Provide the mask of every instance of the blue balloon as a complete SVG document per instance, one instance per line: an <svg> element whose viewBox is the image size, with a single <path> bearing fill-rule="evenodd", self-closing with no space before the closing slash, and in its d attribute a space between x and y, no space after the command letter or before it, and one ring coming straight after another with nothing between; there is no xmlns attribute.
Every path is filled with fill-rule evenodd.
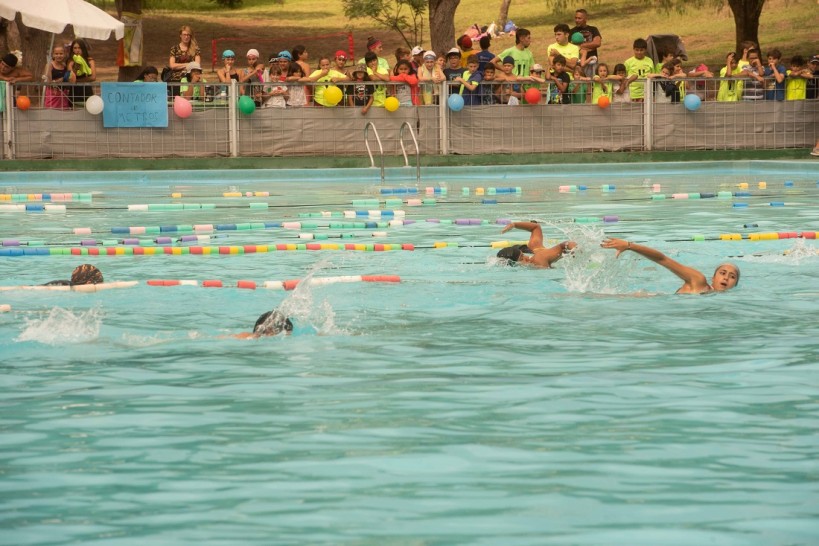
<svg viewBox="0 0 819 546"><path fill-rule="evenodd" d="M454 94L449 96L447 102L450 109L455 112L461 111L464 106L464 101L462 96L458 94Z"/></svg>
<svg viewBox="0 0 819 546"><path fill-rule="evenodd" d="M694 94L687 94L684 99L684 105L687 110L691 111L695 111L699 109L701 105L701 101L700 97Z"/></svg>

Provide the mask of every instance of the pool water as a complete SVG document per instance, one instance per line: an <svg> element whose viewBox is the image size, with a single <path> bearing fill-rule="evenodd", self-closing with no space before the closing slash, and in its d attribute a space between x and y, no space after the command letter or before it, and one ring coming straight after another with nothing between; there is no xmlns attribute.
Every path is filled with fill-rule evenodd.
<svg viewBox="0 0 819 546"><path fill-rule="evenodd" d="M819 542L818 462L819 258L815 239L803 237L750 241L750 233L819 232L819 172L814 163L767 164L565 166L558 174L538 168L426 169L420 187L405 170L391 170L383 187L373 171L323 172L96 173L0 175L0 193L92 192L91 202L69 202L65 213L0 213L2 240L43 241L51 248L74 248L80 239L122 239L111 227L341 220L303 217L305 213L353 211L352 200L408 198L436 199L426 205L399 207L413 224L385 226L385 218L356 217L380 227L214 230L209 241L182 245L227 246L315 243L412 244L416 250L285 250L229 255L65 256L0 256L3 286L35 284L69 276L76 264L98 264L107 281L139 280L137 287L93 293L12 290L0 292L0 304L12 305L0 318L2 422L0 436L3 544L402 544L721 544L734 545L811 544ZM599 248L605 235L649 244L708 275L719 262L734 261L743 271L738 288L723 294L677 296L680 280L649 261ZM580 248L550 271L498 265L491 242L526 239L525 232L502 233L498 219L541 220L548 240L576 239ZM251 329L258 315L277 306L295 320L294 334L248 341L230 336ZM128 204L215 203L214 209L129 213ZM312 283L308 280L351 275L399 275L399 283ZM235 289L236 282L305 279L295 291ZM147 279L197 280L198 286L147 286ZM299 233L352 235L312 241L297 238ZM233 191L270 192L270 197L222 197ZM697 192L715 197L676 199L671 195ZM222 279L225 288L202 288L207 279ZM448 224L457 219L484 219L480 225ZM487 194L489 188L520 188L520 192ZM147 248L157 235L136 235ZM721 234L736 234L743 240L719 240ZM267 202L270 208L250 208L249 202ZM91 234L77 236L73 228L91 228Z"/></svg>

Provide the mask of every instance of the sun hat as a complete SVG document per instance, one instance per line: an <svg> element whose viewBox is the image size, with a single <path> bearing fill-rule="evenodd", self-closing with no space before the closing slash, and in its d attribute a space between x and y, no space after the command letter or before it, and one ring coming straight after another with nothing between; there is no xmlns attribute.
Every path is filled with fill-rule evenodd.
<svg viewBox="0 0 819 546"><path fill-rule="evenodd" d="M361 63L356 65L351 74L353 74L353 75L357 73L362 72L367 75L367 68L365 64Z"/></svg>

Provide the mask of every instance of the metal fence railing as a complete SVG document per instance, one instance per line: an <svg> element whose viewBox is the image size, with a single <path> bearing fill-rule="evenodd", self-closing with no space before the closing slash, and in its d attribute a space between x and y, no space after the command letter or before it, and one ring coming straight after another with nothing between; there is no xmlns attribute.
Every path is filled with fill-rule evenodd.
<svg viewBox="0 0 819 546"><path fill-rule="evenodd" d="M461 84L431 84L415 89L401 82L328 83L294 82L223 84L209 82L153 84L158 109L168 120L163 124L124 127L109 123L113 102L100 85L3 84L5 95L2 112L3 159L161 157L365 155L364 126L370 122L378 128L386 155L400 155L400 126L411 125L421 154L558 153L635 150L762 149L804 148L813 146L819 136L819 100L742 100L741 90L734 101L724 101L726 86L741 87L746 80L713 78L673 81L654 78L644 83L644 102L612 102L604 107L592 102L592 82L576 82L562 102L556 104L554 84L527 84L513 90L512 84L483 82L473 93L462 93ZM31 105L25 109L16 101L25 95ZM177 96L186 96L184 108L177 110ZM357 104L371 96L375 99L369 108ZM141 96L141 84L127 84ZM338 101L334 107L315 105L315 100L327 104ZM104 112L95 116L90 102ZM303 106L297 105L303 96L311 100ZM678 92L668 92L669 84L677 86Z"/></svg>

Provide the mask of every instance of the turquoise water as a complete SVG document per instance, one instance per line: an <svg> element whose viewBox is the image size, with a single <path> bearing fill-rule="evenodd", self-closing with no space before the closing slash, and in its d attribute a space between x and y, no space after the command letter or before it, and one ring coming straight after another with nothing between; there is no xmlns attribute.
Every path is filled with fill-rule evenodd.
<svg viewBox="0 0 819 546"><path fill-rule="evenodd" d="M316 242L413 243L416 251L284 251L234 256L0 256L3 285L32 284L68 276L75 265L93 261L109 280L140 280L138 287L95 293L0 291L0 302L13 308L1 315L0 543L7 544L515 544L814 544L819 542L817 409L819 258L815 239L719 241L722 233L819 231L817 164L711 164L701 168L657 165L561 169L425 170L421 187L447 187L434 206L402 207L411 226L342 230L356 237ZM0 193L47 191L95 192L91 204L69 203L66 214L1 213L1 239L40 240L56 245L103 236L109 227L298 220L298 213L349 210L351 199L383 197L373 171L286 173L282 172L198 173L118 173L1 175ZM709 274L717 264L730 259L743 270L739 288L725 294L675 297L678 279L649 262L596 247L604 233L643 242ZM525 239L523 232L500 235L499 218L540 219L550 240L576 239L581 249L551 272L499 266L492 259L491 241ZM304 284L295 292L146 286L146 279L276 280L363 274L400 274L401 283ZM233 339L273 306L285 309L296 322L295 335L255 340ZM298 243L298 230L272 229L213 233L213 245ZM185 202L216 203L214 211L126 212L128 203L170 203L177 190ZM678 200L671 193L738 191L744 181L751 197ZM476 197L475 188L521 186L521 193ZM388 172L387 187L416 187L411 174ZM481 218L486 225L464 226L426 222L430 219ZM270 199L220 197L233 190L272 192ZM560 194L558 186L587 184L586 190ZM250 202L270 201L270 210L249 210ZM93 235L76 237L74 227L92 227ZM616 215L618 222L573 222ZM651 200L653 183L669 198ZM460 246L430 248L438 240Z"/></svg>

